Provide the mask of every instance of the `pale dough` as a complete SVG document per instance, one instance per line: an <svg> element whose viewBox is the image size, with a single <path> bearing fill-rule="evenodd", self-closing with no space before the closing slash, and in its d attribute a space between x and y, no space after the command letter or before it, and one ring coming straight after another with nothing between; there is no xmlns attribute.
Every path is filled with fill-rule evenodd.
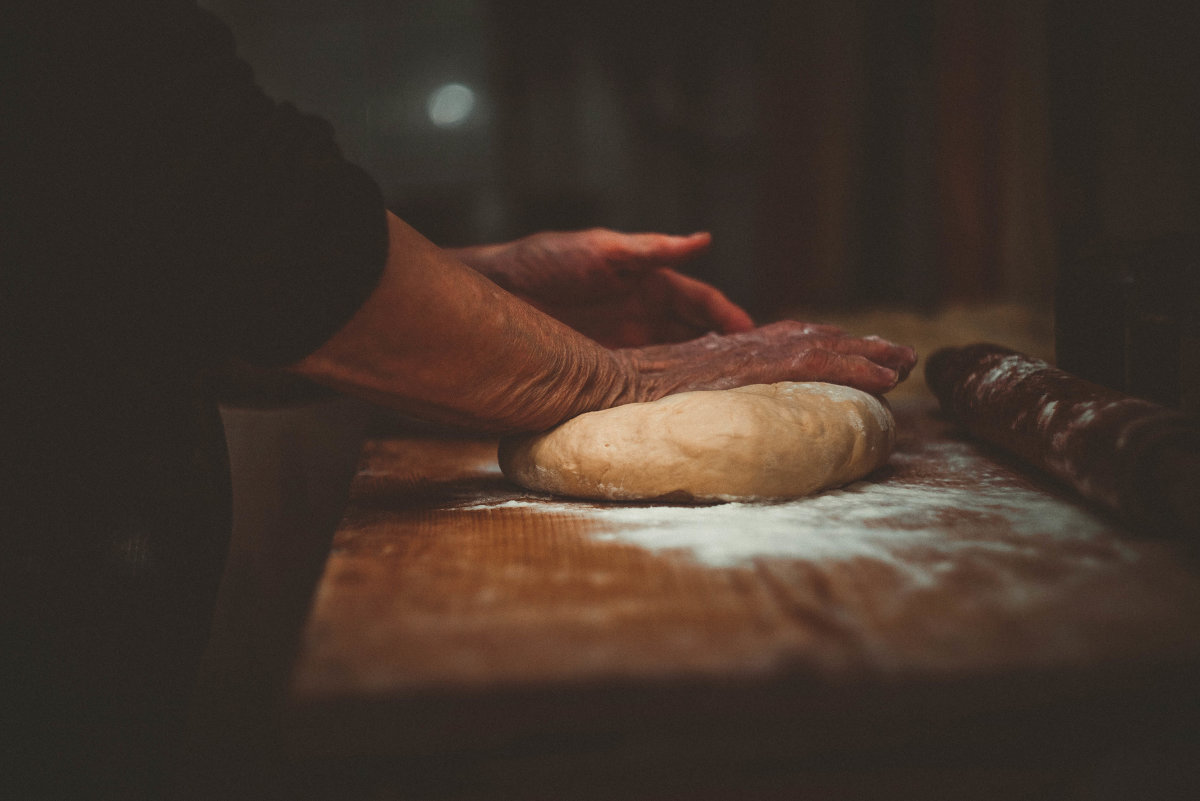
<svg viewBox="0 0 1200 801"><path fill-rule="evenodd" d="M821 383L782 382L725 390L679 393L653 402L631 404L580 415L547 432L502 440L499 453L501 469L510 480L530 489L572 497L611 500L730 501L790 499L846 484L869 474L887 461L894 445L894 419L885 400L848 387Z"/></svg>

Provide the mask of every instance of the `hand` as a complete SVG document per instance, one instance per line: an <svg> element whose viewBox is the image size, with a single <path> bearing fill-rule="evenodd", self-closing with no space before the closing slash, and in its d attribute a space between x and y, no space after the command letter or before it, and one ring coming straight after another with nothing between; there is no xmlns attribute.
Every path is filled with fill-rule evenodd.
<svg viewBox="0 0 1200 801"><path fill-rule="evenodd" d="M626 234L604 229L584 231L539 233L507 244L454 250L450 253L505 288L546 313L607 347L630 347L689 340L712 331L728 334L752 330L753 324L749 315L715 288L670 269L708 249L712 238L707 232L684 237L655 234Z"/></svg>
<svg viewBox="0 0 1200 801"><path fill-rule="evenodd" d="M785 321L729 336L709 335L689 342L615 351L630 370L634 401L652 400L676 392L705 389L724 389L750 384L783 381L818 381L851 386L870 393L882 394L906 378L916 364L917 356L911 348L896 345L876 337L852 337L837 327Z"/></svg>
<svg viewBox="0 0 1200 801"><path fill-rule="evenodd" d="M381 281L355 314L323 345L290 368L300 375L416 417L498 433L544 430L579 414L629 402L653 400L673 392L789 380L841 382L870 392L884 392L908 374L916 362L914 351L873 338L852 338L837 328L786 322L726 335L711 335L681 343L608 350L513 296L434 245L393 215L388 214L389 254Z"/></svg>

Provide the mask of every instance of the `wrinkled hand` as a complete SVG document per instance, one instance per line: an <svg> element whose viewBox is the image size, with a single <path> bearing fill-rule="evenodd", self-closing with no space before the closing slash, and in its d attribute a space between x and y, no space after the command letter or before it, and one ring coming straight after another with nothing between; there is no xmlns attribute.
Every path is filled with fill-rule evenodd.
<svg viewBox="0 0 1200 801"><path fill-rule="evenodd" d="M655 234L625 234L602 228L584 231L538 233L511 243L450 251L453 255L500 285L546 313L605 346L614 348L686 341L710 332L734 333L752 330L750 316L715 288L670 269L707 250L712 240L707 232L684 237Z"/></svg>
<svg viewBox="0 0 1200 801"><path fill-rule="evenodd" d="M893 344L877 337L852 337L838 327L786 321L723 337L713 334L684 343L627 349L616 351L632 375L631 383L635 401L653 400L675 392L706 389L723 389L750 384L784 381L816 381L848 385L867 392L882 394L906 378L917 362L916 353L910 348Z"/></svg>

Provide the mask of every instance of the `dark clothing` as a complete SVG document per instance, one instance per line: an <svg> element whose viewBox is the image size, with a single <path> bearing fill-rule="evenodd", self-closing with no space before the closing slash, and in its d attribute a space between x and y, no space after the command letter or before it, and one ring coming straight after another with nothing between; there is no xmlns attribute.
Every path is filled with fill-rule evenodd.
<svg viewBox="0 0 1200 801"><path fill-rule="evenodd" d="M327 124L264 97L235 53L231 34L216 19L187 3L168 0L80 3L22 0L5 15L0 254L0 365L4 379L0 450L3 461L0 650L3 747L9 778L51 779L65 790L86 775L82 798L154 793L147 781L186 698L207 630L230 529L227 468L219 417L203 388L205 371L234 357L269 366L290 363L315 349L349 318L378 282L387 249L386 217L378 188L364 173L342 160Z"/></svg>

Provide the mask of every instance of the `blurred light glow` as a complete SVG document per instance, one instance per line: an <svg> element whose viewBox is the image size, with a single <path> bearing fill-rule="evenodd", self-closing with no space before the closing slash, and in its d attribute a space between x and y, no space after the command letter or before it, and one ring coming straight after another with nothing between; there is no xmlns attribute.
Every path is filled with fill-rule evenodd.
<svg viewBox="0 0 1200 801"><path fill-rule="evenodd" d="M427 102L427 111L430 121L438 127L453 127L459 125L469 117L475 106L475 93L467 86L457 83L449 83L438 88L431 93Z"/></svg>

